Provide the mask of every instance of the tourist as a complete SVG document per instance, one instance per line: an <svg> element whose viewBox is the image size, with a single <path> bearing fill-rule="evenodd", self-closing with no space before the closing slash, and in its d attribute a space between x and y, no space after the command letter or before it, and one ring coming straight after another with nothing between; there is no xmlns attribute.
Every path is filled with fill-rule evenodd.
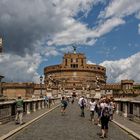
<svg viewBox="0 0 140 140"><path fill-rule="evenodd" d="M101 131L102 133L100 137L103 138L107 137L108 131L108 125L110 116L109 109L109 101L110 100L106 99L104 105L103 109L102 107L101 116L101 120L100 118L101 122Z"/></svg>
<svg viewBox="0 0 140 140"><path fill-rule="evenodd" d="M16 101L16 112L15 123L18 124L22 125L23 123L23 98L22 100L21 95L18 95L18 99Z"/></svg>
<svg viewBox="0 0 140 140"><path fill-rule="evenodd" d="M92 97L91 100L89 103L90 115L90 121L94 121L94 114L96 103L96 102Z"/></svg>
<svg viewBox="0 0 140 140"><path fill-rule="evenodd" d="M48 97L48 108L50 108L52 103L52 98L50 97Z"/></svg>
<svg viewBox="0 0 140 140"><path fill-rule="evenodd" d="M47 95L45 95L45 104L47 107L48 109L49 105L49 99Z"/></svg>
<svg viewBox="0 0 140 140"><path fill-rule="evenodd" d="M71 102L73 105L74 101L74 97L73 96Z"/></svg>
<svg viewBox="0 0 140 140"><path fill-rule="evenodd" d="M66 100L65 101L65 97L62 97L61 102L61 115L65 115L65 111L68 104Z"/></svg>
<svg viewBox="0 0 140 140"><path fill-rule="evenodd" d="M116 104L113 102L113 98L111 102L110 100L109 106L110 110L110 121L114 120L113 119L113 116L116 108Z"/></svg>
<svg viewBox="0 0 140 140"><path fill-rule="evenodd" d="M100 127L100 122L101 108L100 106L101 100L98 99L96 102L95 111L97 113L97 117L94 121L94 123L95 125L99 125Z"/></svg>
<svg viewBox="0 0 140 140"><path fill-rule="evenodd" d="M79 116L84 117L85 117L84 109L86 106L86 102L84 98L84 96L83 96L79 99L78 103L80 107L81 111L81 115Z"/></svg>

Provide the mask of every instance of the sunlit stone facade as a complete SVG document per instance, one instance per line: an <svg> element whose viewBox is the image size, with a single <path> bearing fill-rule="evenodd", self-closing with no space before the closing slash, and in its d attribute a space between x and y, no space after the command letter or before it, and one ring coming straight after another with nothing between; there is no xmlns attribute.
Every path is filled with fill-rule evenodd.
<svg viewBox="0 0 140 140"><path fill-rule="evenodd" d="M94 91L97 87L97 78L98 80L98 85L102 88L106 81L106 68L102 66L93 64L87 64L86 62L86 58L84 54L80 53L72 52L74 53L70 53L64 54L63 58L63 62L61 64L50 66L44 68L45 82L46 86L49 88L59 90L59 92L62 91L72 91L76 90L78 93L78 91L89 90L91 93L92 89Z"/></svg>

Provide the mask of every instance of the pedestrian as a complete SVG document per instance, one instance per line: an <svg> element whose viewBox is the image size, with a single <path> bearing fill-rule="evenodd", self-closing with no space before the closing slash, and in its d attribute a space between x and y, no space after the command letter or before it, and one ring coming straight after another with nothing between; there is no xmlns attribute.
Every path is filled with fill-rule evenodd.
<svg viewBox="0 0 140 140"><path fill-rule="evenodd" d="M84 98L84 96L83 96L79 99L78 103L80 107L81 111L81 115L79 116L84 117L85 117L85 115L84 110L86 106L86 102Z"/></svg>
<svg viewBox="0 0 140 140"><path fill-rule="evenodd" d="M73 96L71 102L73 105L74 101L74 97Z"/></svg>
<svg viewBox="0 0 140 140"><path fill-rule="evenodd" d="M52 102L52 101L51 97L48 97L48 106L50 109Z"/></svg>
<svg viewBox="0 0 140 140"><path fill-rule="evenodd" d="M110 121L114 120L113 119L113 117L116 107L115 103L112 101L114 100L110 101L109 105L110 111Z"/></svg>
<svg viewBox="0 0 140 140"><path fill-rule="evenodd" d="M65 101L65 97L62 97L61 102L61 115L65 115L65 111L68 104L66 100Z"/></svg>
<svg viewBox="0 0 140 140"><path fill-rule="evenodd" d="M94 121L94 114L96 103L96 102L92 97L91 100L89 103L90 115L90 121Z"/></svg>
<svg viewBox="0 0 140 140"><path fill-rule="evenodd" d="M49 100L46 94L45 96L45 104L47 107L48 109L49 105Z"/></svg>
<svg viewBox="0 0 140 140"><path fill-rule="evenodd" d="M102 134L101 134L100 138L106 138L108 133L108 125L110 117L109 108L109 102L106 98L104 105L104 107L101 112L101 130Z"/></svg>
<svg viewBox="0 0 140 140"><path fill-rule="evenodd" d="M97 117L94 121L95 126L96 125L99 125L100 127L100 116L101 112L100 103L101 101L98 99L96 102L95 111L97 115L96 114Z"/></svg>
<svg viewBox="0 0 140 140"><path fill-rule="evenodd" d="M16 101L16 113L15 122L16 124L20 124L20 125L24 124L23 121L23 98L22 100L21 95L18 95L18 97Z"/></svg>

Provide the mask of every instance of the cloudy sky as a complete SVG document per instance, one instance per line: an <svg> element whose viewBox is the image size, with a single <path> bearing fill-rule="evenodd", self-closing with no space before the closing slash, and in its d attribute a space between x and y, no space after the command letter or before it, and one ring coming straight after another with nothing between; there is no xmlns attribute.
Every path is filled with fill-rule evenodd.
<svg viewBox="0 0 140 140"><path fill-rule="evenodd" d="M132 79L140 83L140 0L0 0L0 35L3 39L4 53L0 57L0 74L5 76L5 81L16 81L20 82L31 81L37 82L39 80L39 76L43 74L43 67L51 65L62 63L62 57L65 52L72 51L72 45L77 46L77 51L86 54L88 63L96 63L105 66L107 69L108 82L120 82L121 79Z"/></svg>

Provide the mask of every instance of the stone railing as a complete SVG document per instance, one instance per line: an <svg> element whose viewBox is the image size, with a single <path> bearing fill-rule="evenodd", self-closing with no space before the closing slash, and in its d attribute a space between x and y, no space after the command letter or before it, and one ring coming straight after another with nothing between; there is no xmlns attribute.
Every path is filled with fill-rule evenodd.
<svg viewBox="0 0 140 140"><path fill-rule="evenodd" d="M140 101L136 101L128 99L115 99L116 107L116 113L122 116L126 117L130 120L136 121L140 123Z"/></svg>
<svg viewBox="0 0 140 140"><path fill-rule="evenodd" d="M11 120L15 117L16 111L16 106L15 101L6 101L4 102L0 102L0 124L6 123L7 122ZM24 114L29 114L33 112L37 112L35 111L42 109L46 107L45 101L42 97L42 99L32 99L24 100ZM54 104L58 101L59 103L60 98L52 98L52 104Z"/></svg>

